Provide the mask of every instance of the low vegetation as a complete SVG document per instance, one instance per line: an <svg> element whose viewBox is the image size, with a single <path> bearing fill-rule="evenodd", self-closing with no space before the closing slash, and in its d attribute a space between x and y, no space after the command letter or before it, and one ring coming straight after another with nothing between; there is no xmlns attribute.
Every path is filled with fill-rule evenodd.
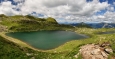
<svg viewBox="0 0 115 59"><path fill-rule="evenodd" d="M75 32L88 35L91 37L89 38L80 40L76 40L68 42L61 46L60 46L57 48L51 50L47 50L43 52L44 51L36 51L26 47L21 47L17 44L15 44L1 37L0 38L0 43L1 51L4 51L0 53L1 57L0 58L2 59L6 58L4 59L13 59L11 58L18 59L23 59L21 58L26 59L32 58L39 59L76 59L75 56L78 52L79 51L79 47L86 44L90 44L93 43L101 45L103 42L109 42L111 45L112 50L113 48L113 53L109 56L114 57L115 55L115 50L114 52L115 48L115 42L114 42L115 40L114 35L115 37L115 33L111 34L98 34L98 32L102 32L111 31L115 30L114 28L108 29L98 29L82 28L76 28L76 31ZM83 58L79 56L78 59Z"/></svg>
<svg viewBox="0 0 115 59"><path fill-rule="evenodd" d="M0 59L76 59L75 56L78 52L80 48L80 46L87 44L91 44L92 43L101 45L101 44L105 42L109 42L110 44L110 46L113 50L113 54L112 52L110 56L108 57L111 58L115 56L115 33L107 34L99 34L100 32L115 31L115 28L105 28L97 29L82 27L83 26L78 27L74 27L67 25L61 25L56 22L56 20L50 17L45 19L43 18L38 18L28 15L24 16L18 15L14 16L10 16L0 15L0 22L1 20L0 24L3 26L6 26L8 30L8 31L12 32L11 31L15 32L13 31L30 31L47 30L71 30L75 32L80 34L84 34L89 36L89 38L85 39L78 40L74 40L66 43L54 49L50 50L40 51L32 50L32 49L25 46L26 47L23 47L4 38L0 36L0 51L3 51L1 52L0 53ZM80 55L79 54L78 59L82 59L82 56Z"/></svg>
<svg viewBox="0 0 115 59"><path fill-rule="evenodd" d="M24 16L20 15L10 16L0 15L0 20L1 20L0 24L6 26L7 26L8 30L11 31L19 31L17 32L22 31L31 31L46 30L64 30L74 28L73 26L68 25L58 24L56 20L55 19L50 17L46 18L39 18L28 15Z"/></svg>

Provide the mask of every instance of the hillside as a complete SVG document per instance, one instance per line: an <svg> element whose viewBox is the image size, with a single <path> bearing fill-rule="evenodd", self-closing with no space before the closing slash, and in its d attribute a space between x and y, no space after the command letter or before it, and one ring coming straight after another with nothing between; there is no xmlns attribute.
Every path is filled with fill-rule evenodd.
<svg viewBox="0 0 115 59"><path fill-rule="evenodd" d="M107 46L101 49L110 48L112 48L113 52L113 53L108 54L108 58L111 59L113 58L114 59L115 57L114 58L115 54L115 38L114 40L115 33L111 34L97 34L101 32L106 32L115 30L114 28L108 29L97 29L99 30L88 28L76 28L75 32L83 34L86 34L90 36L91 37L83 40L75 40L68 42L61 46L55 49L49 50L47 52L47 50L43 52L44 51L36 51L26 47L22 47L19 45L7 40L7 39L4 38L0 36L0 51L3 51L1 52L0 53L0 59L82 59L82 55L79 54L78 56L78 54L80 50L80 47L84 45L90 44L94 43L93 44L99 45L103 47L103 43L106 42L104 43L109 43L110 45L111 46ZM88 46L86 49L89 48ZM77 58L76 56L77 54Z"/></svg>
<svg viewBox="0 0 115 59"><path fill-rule="evenodd" d="M107 55L109 59L115 58L115 37L114 39L115 33L103 34L99 34L101 33L115 31L115 28L106 28L96 29L92 28L86 24L82 23L80 23L78 27L74 27L69 25L65 25L59 24L58 23L55 19L51 17L45 18L38 18L28 15L25 16L19 15L12 16L0 15L0 51L3 51L1 52L0 53L0 59L81 59L83 58L85 54L84 55L80 54L80 48L85 45L90 44L88 45L92 44L96 45L101 46L105 43L109 43L109 46L102 47L102 49L99 47L102 51L106 49L111 48L113 50L112 53L108 53L108 55ZM80 34L84 34L90 37L85 39L79 40L74 40L66 43L54 49L50 50L40 50L38 49L37 51L32 49L27 46L23 46L23 43L21 47L20 43L21 45L20 41L19 43L14 42L14 40L4 36L2 36L6 34L1 32L9 32L7 31L12 32L13 30L13 32L17 31L15 32L26 31L38 31L40 30L72 30L72 31ZM89 48L88 46L86 49ZM9 41L10 40L12 41Z"/></svg>
<svg viewBox="0 0 115 59"><path fill-rule="evenodd" d="M72 26L59 24L58 23L55 19L51 17L45 18L39 18L32 16L28 15L24 16L20 15L11 16L7 16L2 14L1 16L0 14L0 22L1 20L0 24L4 26L6 26L9 31L31 31L46 30L65 30L70 28L74 28Z"/></svg>
<svg viewBox="0 0 115 59"><path fill-rule="evenodd" d="M90 28L115 28L115 23L107 23L101 22L103 23L79 23L71 24L72 26L81 27L79 26Z"/></svg>
<svg viewBox="0 0 115 59"><path fill-rule="evenodd" d="M4 38L0 36L0 52L1 50L0 55L0 59L43 59L52 58L53 59L58 56L58 53L51 53L45 52L35 51L26 47L21 47L18 45L9 41ZM60 54L60 56L61 56L61 55Z"/></svg>
<svg viewBox="0 0 115 59"><path fill-rule="evenodd" d="M81 28L92 28L92 27L88 25L83 22L79 23L76 27Z"/></svg>

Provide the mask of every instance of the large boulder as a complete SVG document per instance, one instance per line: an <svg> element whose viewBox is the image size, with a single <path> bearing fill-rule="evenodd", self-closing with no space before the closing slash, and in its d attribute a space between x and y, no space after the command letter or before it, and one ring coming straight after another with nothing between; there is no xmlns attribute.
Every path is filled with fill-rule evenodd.
<svg viewBox="0 0 115 59"><path fill-rule="evenodd" d="M82 56L83 58L84 59L108 59L109 52L110 53L112 53L114 51L110 48L109 48L104 49L104 47L99 46L101 45L90 44L86 44L88 45L81 46L79 52ZM75 55L76 59L78 56L79 55Z"/></svg>

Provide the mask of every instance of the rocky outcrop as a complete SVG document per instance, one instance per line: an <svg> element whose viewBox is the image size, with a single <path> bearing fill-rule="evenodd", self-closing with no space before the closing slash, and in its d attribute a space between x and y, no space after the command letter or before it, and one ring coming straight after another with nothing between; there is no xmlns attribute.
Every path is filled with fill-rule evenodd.
<svg viewBox="0 0 115 59"><path fill-rule="evenodd" d="M114 51L110 48L106 48L99 46L101 45L91 44L86 44L88 45L81 46L79 52L79 54L81 54L83 59L108 59L108 55ZM76 57L77 59L78 54L74 56ZM105 44L105 46L106 46L106 45Z"/></svg>
<svg viewBox="0 0 115 59"><path fill-rule="evenodd" d="M0 32L5 31L7 31L8 30L6 26L0 25Z"/></svg>

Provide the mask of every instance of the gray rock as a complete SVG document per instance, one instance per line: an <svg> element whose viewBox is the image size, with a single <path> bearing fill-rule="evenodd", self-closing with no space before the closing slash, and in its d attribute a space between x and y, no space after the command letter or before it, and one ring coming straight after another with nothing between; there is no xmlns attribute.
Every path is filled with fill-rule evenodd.
<svg viewBox="0 0 115 59"><path fill-rule="evenodd" d="M100 53L100 49L95 49L91 51L91 54L94 55L99 55Z"/></svg>
<svg viewBox="0 0 115 59"><path fill-rule="evenodd" d="M103 51L101 51L102 56L108 58L107 54Z"/></svg>
<svg viewBox="0 0 115 59"><path fill-rule="evenodd" d="M35 59L35 57L30 58L33 59Z"/></svg>
<svg viewBox="0 0 115 59"><path fill-rule="evenodd" d="M106 48L105 51L106 52L110 54L111 53L113 53L113 50L110 48Z"/></svg>
<svg viewBox="0 0 115 59"><path fill-rule="evenodd" d="M26 53L27 56L32 56L34 54L32 53Z"/></svg>
<svg viewBox="0 0 115 59"><path fill-rule="evenodd" d="M100 45L90 44L86 44L88 45L81 46L79 52L82 56L83 58L84 59L108 59L108 54L105 52L103 47L100 47ZM111 52L112 52L112 49L105 49L106 51ZM75 55L76 58L78 58L78 55Z"/></svg>
<svg viewBox="0 0 115 59"><path fill-rule="evenodd" d="M78 58L79 54L78 52L78 54L73 57Z"/></svg>
<svg viewBox="0 0 115 59"><path fill-rule="evenodd" d="M101 55L95 55L95 59L108 59L106 58L105 58Z"/></svg>

